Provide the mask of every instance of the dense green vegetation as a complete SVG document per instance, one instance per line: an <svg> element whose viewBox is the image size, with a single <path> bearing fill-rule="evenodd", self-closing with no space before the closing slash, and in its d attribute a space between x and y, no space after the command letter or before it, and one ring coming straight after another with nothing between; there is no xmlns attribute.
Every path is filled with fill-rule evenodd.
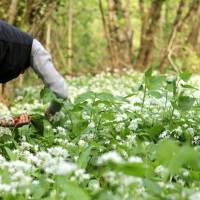
<svg viewBox="0 0 200 200"><path fill-rule="evenodd" d="M25 109L32 116L33 122L30 126L25 126L18 129L0 129L1 144L0 169L1 173L0 186L0 196L4 199L50 199L54 200L67 199L85 199L111 200L122 199L186 199L195 200L199 198L200 193L199 176L200 163L199 134L199 89L195 88L199 85L199 77L190 79L191 73L185 72L178 75L162 76L154 74L150 68L145 74L142 82L141 75L129 71L123 75L101 74L95 77L87 77L73 78L70 82L70 91L71 97L69 101L63 102L64 106L61 112L51 119L51 123L43 117L43 111L47 104L54 96L45 88L38 94L39 88L29 88L19 91L15 104L9 112L5 107L0 108L2 116L16 115ZM38 100L41 95L41 101Z"/></svg>
<svg viewBox="0 0 200 200"><path fill-rule="evenodd" d="M55 66L68 80L69 90L69 98L65 102L58 99L47 89L40 86L38 79L31 69L22 77L18 80L1 88L0 97L3 101L9 97L11 106L8 108L0 103L0 117L9 119L26 111L32 117L32 123L17 129L0 127L0 199L10 200L14 199L19 200L31 199L36 200L130 200L134 199L143 200L165 199L170 200L200 200L200 124L200 103L199 99L200 77L189 72L199 73L200 63L200 0L78 0L0 0L0 18L31 34L42 42L47 49L51 52ZM43 114L49 103L53 99L63 104L62 110L49 120Z"/></svg>

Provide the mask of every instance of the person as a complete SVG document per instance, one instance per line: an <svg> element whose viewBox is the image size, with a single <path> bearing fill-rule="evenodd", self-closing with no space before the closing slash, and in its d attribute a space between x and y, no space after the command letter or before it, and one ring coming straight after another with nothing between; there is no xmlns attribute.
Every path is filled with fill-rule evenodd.
<svg viewBox="0 0 200 200"><path fill-rule="evenodd" d="M67 86L65 79L60 75L53 65L51 56L48 52L39 41L28 34L0 19L0 83L5 83L17 77L21 74L25 72L30 66L36 74L41 78L43 82L57 97L62 99L66 99L68 95ZM25 112L17 118L12 120L9 126L14 126L19 127L26 124L30 123L30 117ZM61 104L55 101L52 101L45 112L45 115L49 118L61 109Z"/></svg>

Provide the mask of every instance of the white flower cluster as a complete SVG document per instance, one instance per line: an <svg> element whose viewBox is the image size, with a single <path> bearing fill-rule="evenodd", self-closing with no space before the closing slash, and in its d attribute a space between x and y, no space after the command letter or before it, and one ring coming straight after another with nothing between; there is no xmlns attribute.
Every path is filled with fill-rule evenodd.
<svg viewBox="0 0 200 200"><path fill-rule="evenodd" d="M122 163L123 161L122 157L115 151L111 151L106 153L105 153L98 158L97 164L100 165L101 165L109 161L111 162L118 163Z"/></svg>

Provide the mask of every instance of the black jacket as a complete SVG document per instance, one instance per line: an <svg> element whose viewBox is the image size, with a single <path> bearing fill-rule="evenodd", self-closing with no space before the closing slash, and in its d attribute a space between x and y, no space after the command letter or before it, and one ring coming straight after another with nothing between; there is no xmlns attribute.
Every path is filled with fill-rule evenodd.
<svg viewBox="0 0 200 200"><path fill-rule="evenodd" d="M30 66L31 51L33 40L33 38L29 35L28 34L21 31L15 27L6 23L6 22L0 20L0 83L4 83L19 76L24 70Z"/></svg>

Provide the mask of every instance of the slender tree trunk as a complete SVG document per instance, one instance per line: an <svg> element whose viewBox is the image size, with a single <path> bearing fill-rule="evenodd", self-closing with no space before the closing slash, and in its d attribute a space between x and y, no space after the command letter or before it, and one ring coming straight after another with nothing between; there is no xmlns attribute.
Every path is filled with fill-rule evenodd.
<svg viewBox="0 0 200 200"><path fill-rule="evenodd" d="M132 52L133 48L132 44L133 40L133 32L130 19L130 0L127 1L115 0L116 1L117 13L117 18L119 22L118 22L120 25L120 21L124 22L122 26L118 25L119 28L118 33L118 42L119 60L121 65L123 66L127 66L131 64Z"/></svg>
<svg viewBox="0 0 200 200"><path fill-rule="evenodd" d="M110 36L110 41L113 51L114 63L112 71L114 71L114 68L119 68L119 58L117 44L118 36L117 38L118 33L116 32L118 32L118 28L116 18L117 20L116 13L116 6L114 0L108 0L108 11L109 9L108 18L108 24Z"/></svg>
<svg viewBox="0 0 200 200"><path fill-rule="evenodd" d="M130 12L129 8L130 4L130 0L123 1L121 0L107 0L108 6L108 16L106 21L106 19L102 3L102 0L99 0L99 7L101 14L105 35L108 45L108 49L111 59L112 67L112 71L114 71L114 69L120 69L123 67L131 66L131 61L133 50L133 33L131 25L130 16Z"/></svg>
<svg viewBox="0 0 200 200"><path fill-rule="evenodd" d="M108 51L110 55L111 65L113 69L116 65L115 51L112 45L112 43L110 33L108 29L108 25L106 20L104 11L102 3L102 0L99 0L99 7L101 15L103 27L105 36L107 41Z"/></svg>
<svg viewBox="0 0 200 200"><path fill-rule="evenodd" d="M187 40L192 46L195 51L200 55L200 3L199 1L198 9L196 11L194 18L194 23L193 21L191 31L190 33Z"/></svg>
<svg viewBox="0 0 200 200"><path fill-rule="evenodd" d="M52 26L52 22L50 18L47 23L46 39L46 48L49 50L47 51L51 51L51 36Z"/></svg>
<svg viewBox="0 0 200 200"><path fill-rule="evenodd" d="M173 63L171 58L173 46L175 42L177 35L177 33L181 31L185 22L190 18L195 11L197 11L199 3L200 3L199 0L195 0L192 2L190 7L188 11L184 17L182 16L185 3L185 0L181 0L178 7L177 12L176 18L175 19L173 25L172 31L169 38L166 50L165 51L162 59L160 65L160 72L163 73L164 73L166 62L169 61L172 66L177 70L176 68L177 68Z"/></svg>
<svg viewBox="0 0 200 200"><path fill-rule="evenodd" d="M36 36L40 34L43 29L44 28L42 28L48 19L54 11L58 3L57 1L53 1L52 3L48 5L48 9L45 10L47 10L45 14L42 19L38 17L37 16L34 22L33 22L31 27L29 31L32 35Z"/></svg>
<svg viewBox="0 0 200 200"><path fill-rule="evenodd" d="M181 26L181 20L183 11L185 4L185 0L181 0L178 7L177 12L177 14L174 21L172 31L169 38L168 43L168 45L164 53L164 55L161 61L160 68L160 72L163 73L164 71L164 66L172 48L174 41L175 40L178 28Z"/></svg>
<svg viewBox="0 0 200 200"><path fill-rule="evenodd" d="M68 72L71 73L72 71L72 67L73 51L73 36L72 32L73 24L73 15L72 4L72 0L69 0L68 3L68 43L67 47L68 51Z"/></svg>
<svg viewBox="0 0 200 200"><path fill-rule="evenodd" d="M8 15L9 16L8 21L10 24L14 24L14 20L15 21L18 10L18 6L19 0L12 0L11 3L9 10Z"/></svg>
<svg viewBox="0 0 200 200"><path fill-rule="evenodd" d="M151 64L152 58L152 54L154 46L154 40L155 34L157 31L159 21L161 13L162 6L164 1L162 0L153 0L152 2L151 9L150 9L148 17L150 18L151 16L151 19L149 19L150 22L147 26L146 15L145 16L143 11L143 15L141 18L144 20L142 25L141 32L142 36L141 37L141 44L140 51L138 57L134 66L136 69L143 70L147 68ZM144 5L143 1L140 1L140 9L143 9L143 5Z"/></svg>

